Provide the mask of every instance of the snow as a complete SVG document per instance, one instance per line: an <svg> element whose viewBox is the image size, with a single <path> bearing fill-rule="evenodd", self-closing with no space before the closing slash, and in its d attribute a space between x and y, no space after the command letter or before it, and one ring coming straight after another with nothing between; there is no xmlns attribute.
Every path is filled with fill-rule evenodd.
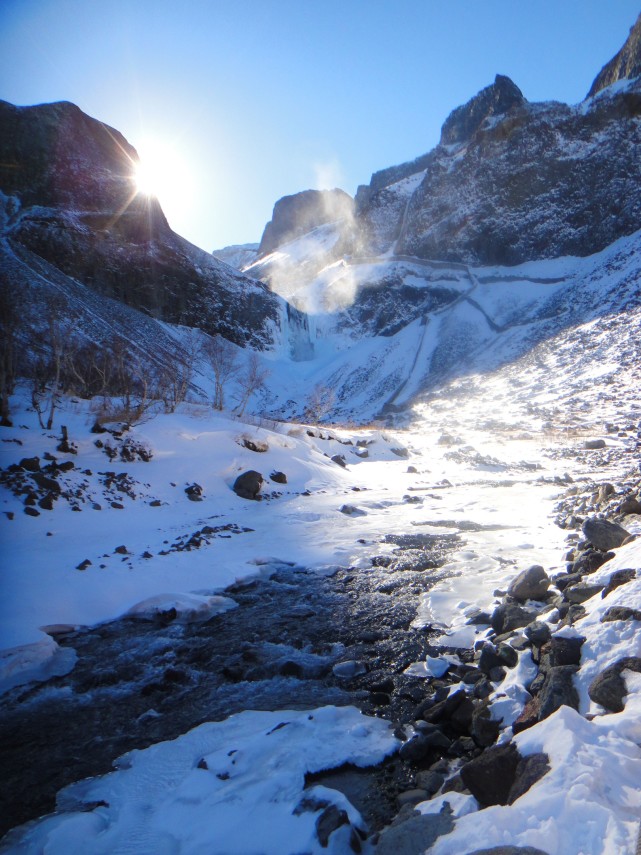
<svg viewBox="0 0 641 855"><path fill-rule="evenodd" d="M321 786L305 788L305 775L349 763L360 768L375 764L394 751L398 744L387 721L366 717L352 707L325 707L309 711L243 712L220 722L202 724L176 739L121 756L113 773L70 786L59 795L60 812L9 837L0 851L29 853L114 855L123 852L228 855L281 855L294 852L341 853L348 851L351 826L362 827L361 817L340 792ZM324 848L314 830L324 806L333 804L347 812L350 823L331 835Z"/></svg>

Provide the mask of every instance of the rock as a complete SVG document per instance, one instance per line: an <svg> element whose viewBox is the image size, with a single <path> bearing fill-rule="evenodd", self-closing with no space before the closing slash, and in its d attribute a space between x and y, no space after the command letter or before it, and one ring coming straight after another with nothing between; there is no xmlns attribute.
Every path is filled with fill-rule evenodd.
<svg viewBox="0 0 641 855"><path fill-rule="evenodd" d="M124 509L124 505L122 503L115 501L111 501L110 506L114 509Z"/></svg>
<svg viewBox="0 0 641 855"><path fill-rule="evenodd" d="M602 592L604 585L600 584L580 583L567 587L564 592L564 598L569 602L575 604L579 604L583 603Z"/></svg>
<svg viewBox="0 0 641 855"><path fill-rule="evenodd" d="M334 665L332 670L335 676L348 679L361 675L367 672L367 667L364 662L357 660L347 660Z"/></svg>
<svg viewBox="0 0 641 855"><path fill-rule="evenodd" d="M502 642L497 649L500 665L504 666L508 668L512 668L516 666L518 662L518 652L510 645Z"/></svg>
<svg viewBox="0 0 641 855"><path fill-rule="evenodd" d="M516 772L516 776L508 797L508 804L512 804L521 796L525 793L550 770L549 759L547 755L543 753L538 753L523 757L519 762Z"/></svg>
<svg viewBox="0 0 641 855"><path fill-rule="evenodd" d="M491 625L495 632L499 635L512 630L526 626L536 620L537 614L535 610L527 608L511 603L503 603L496 608L493 613L491 619Z"/></svg>
<svg viewBox="0 0 641 855"><path fill-rule="evenodd" d="M604 519L596 517L589 517L583 524L582 530L584 535L589 542L598 549L605 551L618 548L629 535L630 533L619 525Z"/></svg>
<svg viewBox="0 0 641 855"><path fill-rule="evenodd" d="M606 483L599 486L598 495L598 501L601 503L605 502L609 496L615 493L615 487L610 483Z"/></svg>
<svg viewBox="0 0 641 855"><path fill-rule="evenodd" d="M609 551L605 552L598 549L588 549L579 556L574 562L572 566L572 575L579 574L581 575L593 573L611 558L614 557L614 553Z"/></svg>
<svg viewBox="0 0 641 855"><path fill-rule="evenodd" d="M498 736L500 728L500 722L492 720L490 711L488 701L483 701L475 707L470 727L470 733L476 744L484 748L494 744Z"/></svg>
<svg viewBox="0 0 641 855"><path fill-rule="evenodd" d="M321 845L324 849L328 846L329 838L333 832L342 826L349 824L349 819L345 810L339 808L335 805L330 805L321 813L316 822L316 834Z"/></svg>
<svg viewBox="0 0 641 855"><path fill-rule="evenodd" d="M281 198L275 203L272 214L272 218L265 227L258 251L259 256L269 254L279 246L313 230L321 225L344 219L350 220L353 212L353 199L341 189L332 190L307 190Z"/></svg>
<svg viewBox="0 0 641 855"><path fill-rule="evenodd" d="M416 712L416 718L421 718L430 723L437 723L444 720L448 720L459 706L467 697L465 691L459 690L449 695L444 699L430 706L420 705Z"/></svg>
<svg viewBox="0 0 641 855"><path fill-rule="evenodd" d="M342 467L346 469L347 463L345 456L337 454L331 457L331 461Z"/></svg>
<svg viewBox="0 0 641 855"><path fill-rule="evenodd" d="M38 472L40 469L40 462L39 457L35 456L30 458L24 458L20 460L19 465L23 469L30 472Z"/></svg>
<svg viewBox="0 0 641 855"><path fill-rule="evenodd" d="M199 484L195 483L186 488L185 492L187 496L191 501L195 501L197 502L202 501L202 496L203 488Z"/></svg>
<svg viewBox="0 0 641 855"><path fill-rule="evenodd" d="M268 451L269 447L267 443L263 441L255 439L252 439L245 437L242 442L243 447L247 448L247 449L257 453L264 453Z"/></svg>
<svg viewBox="0 0 641 855"><path fill-rule="evenodd" d="M616 713L623 711L624 707L624 701L627 691L622 673L625 669L641 673L641 657L626 657L619 660L596 677L589 686L588 692L590 699L599 704L607 710Z"/></svg>
<svg viewBox="0 0 641 855"><path fill-rule="evenodd" d="M396 799L399 808L407 804L414 805L426 800L429 797L426 790L419 788L408 790L400 793Z"/></svg>
<svg viewBox="0 0 641 855"><path fill-rule="evenodd" d="M284 473L279 471L275 471L270 474L270 481L281 484L287 484L287 477Z"/></svg>
<svg viewBox="0 0 641 855"><path fill-rule="evenodd" d="M420 815L415 812L408 818L401 822L393 824L384 829L380 835L376 850L376 855L416 855L430 849L438 837L447 834L453 830L454 826L451 809L446 803L439 814L430 814Z"/></svg>
<svg viewBox="0 0 641 855"><path fill-rule="evenodd" d="M463 782L482 807L487 807L491 805L507 805L510 791L515 781L517 768L521 758L516 747L512 742L508 744L489 748L478 757L463 766L460 772Z"/></svg>
<svg viewBox="0 0 641 855"><path fill-rule="evenodd" d="M628 583L636 578L636 570L630 568L626 568L614 572L610 578L606 586L601 593L602 598L606 597L618 587Z"/></svg>
<svg viewBox="0 0 641 855"><path fill-rule="evenodd" d="M606 447L606 442L602 439L593 439L584 441L584 448L587 450L596 450L601 449Z"/></svg>
<svg viewBox="0 0 641 855"><path fill-rule="evenodd" d="M548 590L550 584L550 580L542 566L538 565L533 565L520 573L513 579L508 588L508 595L522 602L530 599L539 600L544 598Z"/></svg>
<svg viewBox="0 0 641 855"><path fill-rule="evenodd" d="M339 510L343 514L351 516L362 516L367 515L365 511L352 505L346 504L340 507Z"/></svg>
<svg viewBox="0 0 641 855"><path fill-rule="evenodd" d="M506 76L497 74L494 83L486 87L464 105L459 107L452 111L442 126L441 135L441 145L448 145L468 141L483 122L492 117L506 113L514 107L523 104L527 101L518 87Z"/></svg>
<svg viewBox="0 0 641 855"><path fill-rule="evenodd" d="M513 733L516 734L535 725L539 720L540 705L538 697L532 697L526 704L524 708L513 724L512 727Z"/></svg>
<svg viewBox="0 0 641 855"><path fill-rule="evenodd" d="M547 673L538 697L539 709L539 721L544 720L562 706L566 705L578 711L579 701L578 694L573 683L573 676L578 670L577 666L567 665L552 667Z"/></svg>
<svg viewBox="0 0 641 855"><path fill-rule="evenodd" d="M617 512L624 515L641 515L641 502L634 498L627 498L618 506Z"/></svg>
<svg viewBox="0 0 641 855"><path fill-rule="evenodd" d="M601 70L594 80L587 96L592 97L606 87L620 80L627 78L631 79L641 75L641 17L640 15L635 24L631 29L628 37L622 48L618 52Z"/></svg>
<svg viewBox="0 0 641 855"><path fill-rule="evenodd" d="M433 770L428 771L417 773L416 780L417 786L424 790L426 793L428 798L434 795L441 787L445 780L445 775Z"/></svg>
<svg viewBox="0 0 641 855"><path fill-rule="evenodd" d="M58 497L49 491L43 498L38 501L38 505L41 509L48 510L53 510L54 504L54 500Z"/></svg>
<svg viewBox="0 0 641 855"><path fill-rule="evenodd" d="M568 665L580 665L581 653L581 648L585 640L585 637L571 637L555 636L551 638L550 647L550 662L553 667Z"/></svg>
<svg viewBox="0 0 641 855"><path fill-rule="evenodd" d="M510 845L500 845L500 846L479 850L467 853L467 855L548 855L548 853L536 848L528 846L523 847Z"/></svg>
<svg viewBox="0 0 641 855"><path fill-rule="evenodd" d="M33 507L29 506L25 506L27 507L24 507L24 513L27 515L31 516L36 517L40 515L40 512Z"/></svg>
<svg viewBox="0 0 641 855"><path fill-rule="evenodd" d="M601 623L611 622L620 620L623 621L632 620L641 621L641 610L634 609L622 606L615 606L607 609L601 618Z"/></svg>
<svg viewBox="0 0 641 855"><path fill-rule="evenodd" d="M527 626L525 629L525 634L529 641L536 647L540 647L550 639L551 635L551 630L549 624L537 621L535 621Z"/></svg>
<svg viewBox="0 0 641 855"><path fill-rule="evenodd" d="M78 565L77 565L76 569L81 570L81 571L92 565L92 563L89 559L85 559Z"/></svg>
<svg viewBox="0 0 641 855"><path fill-rule="evenodd" d="M481 653L478 664L479 669L488 676L494 667L498 667L503 664L496 647L490 642L485 641L481 649Z"/></svg>
<svg viewBox="0 0 641 855"><path fill-rule="evenodd" d="M261 486L263 482L263 476L258 472L254 470L248 470L237 477L233 487L234 491L239 497L252 500L258 500Z"/></svg>
<svg viewBox="0 0 641 855"><path fill-rule="evenodd" d="M125 545L121 545L117 547L116 547L114 551L114 552L118 554L126 555L128 554L128 550L126 546Z"/></svg>
<svg viewBox="0 0 641 855"><path fill-rule="evenodd" d="M40 488L57 495L61 492L60 484L56 480L46 476L41 472L36 472L32 474L33 479Z"/></svg>

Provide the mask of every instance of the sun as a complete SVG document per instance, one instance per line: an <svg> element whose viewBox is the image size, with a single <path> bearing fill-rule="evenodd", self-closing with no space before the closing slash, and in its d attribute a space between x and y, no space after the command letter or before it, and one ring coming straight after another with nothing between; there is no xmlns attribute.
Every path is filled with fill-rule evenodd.
<svg viewBox="0 0 641 855"><path fill-rule="evenodd" d="M173 146L154 140L147 140L138 145L139 159L135 165L133 177L137 194L158 199L165 212L176 211L188 205L192 186L191 175L184 158Z"/></svg>

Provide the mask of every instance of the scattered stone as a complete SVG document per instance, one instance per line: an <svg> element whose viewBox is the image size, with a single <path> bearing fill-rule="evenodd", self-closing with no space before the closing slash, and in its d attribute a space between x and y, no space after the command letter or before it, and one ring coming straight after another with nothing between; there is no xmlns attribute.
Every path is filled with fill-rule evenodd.
<svg viewBox="0 0 641 855"><path fill-rule="evenodd" d="M564 704L578 711L579 701L578 694L573 683L573 676L578 670L577 665L553 666L547 673L538 697L539 707L539 721L544 720Z"/></svg>
<svg viewBox="0 0 641 855"><path fill-rule="evenodd" d="M445 775L434 770L419 772L416 777L417 786L425 791L428 799L429 798L436 794L445 781Z"/></svg>
<svg viewBox="0 0 641 855"><path fill-rule="evenodd" d="M523 757L519 762L516 773L516 778L510 790L508 798L508 804L514 803L519 797L523 795L550 770L549 759L547 755L543 753L538 753Z"/></svg>
<svg viewBox="0 0 641 855"><path fill-rule="evenodd" d="M602 598L605 598L617 588L635 579L636 577L636 570L631 568L626 568L614 572L610 578L608 583L601 593Z"/></svg>
<svg viewBox="0 0 641 855"><path fill-rule="evenodd" d="M124 509L124 505L119 502L113 501L110 503L112 508L117 509Z"/></svg>
<svg viewBox="0 0 641 855"><path fill-rule="evenodd" d="M589 686L588 692L589 696L595 703L599 704L607 710L616 713L623 711L624 707L624 701L627 691L622 673L625 669L641 673L641 657L626 657L619 660L596 677Z"/></svg>
<svg viewBox="0 0 641 855"><path fill-rule="evenodd" d="M249 470L239 475L233 486L233 490L239 497L254 500L259 500L260 490L263 480L263 476L258 472L254 470Z"/></svg>
<svg viewBox="0 0 641 855"><path fill-rule="evenodd" d="M585 640L585 637L571 637L555 636L551 639L550 646L550 662L553 667L568 665L579 665L581 657L581 648Z"/></svg>
<svg viewBox="0 0 641 855"><path fill-rule="evenodd" d="M127 546L121 545L117 547L116 547L114 551L115 553L124 555L128 554Z"/></svg>
<svg viewBox="0 0 641 855"><path fill-rule="evenodd" d="M344 825L349 825L349 819L345 810L339 808L335 805L330 805L321 813L316 822L316 834L320 843L323 848L327 847L329 842L329 838L333 832Z"/></svg>
<svg viewBox="0 0 641 855"><path fill-rule="evenodd" d="M76 569L81 570L81 571L92 565L92 563L89 559L85 559L78 565L77 565Z"/></svg>
<svg viewBox="0 0 641 855"><path fill-rule="evenodd" d="M453 830L454 824L450 807L446 802L440 813L420 815L415 812L401 822L393 824L383 830L380 835L376 850L377 855L413 855L430 849L435 841L441 836L447 834Z"/></svg>
<svg viewBox="0 0 641 855"><path fill-rule="evenodd" d="M470 733L476 744L484 748L493 745L498 736L501 723L492 719L488 701L483 701L475 707L472 717L470 729Z"/></svg>
<svg viewBox="0 0 641 855"><path fill-rule="evenodd" d="M335 676L347 679L361 675L367 672L367 667L365 663L359 660L347 660L336 664L335 663L332 670Z"/></svg>
<svg viewBox="0 0 641 855"><path fill-rule="evenodd" d="M415 466L411 465L409 467L408 465L407 470L406 470L408 474L418 474L418 471Z"/></svg>
<svg viewBox="0 0 641 855"><path fill-rule="evenodd" d="M24 513L30 516L36 517L40 515L40 512L33 507L27 505L24 509Z"/></svg>
<svg viewBox="0 0 641 855"><path fill-rule="evenodd" d="M495 632L499 635L512 630L524 627L536 620L537 614L535 610L512 603L503 603L496 608L491 617L491 625Z"/></svg>
<svg viewBox="0 0 641 855"><path fill-rule="evenodd" d="M49 492L43 498L38 501L38 505L41 509L48 510L53 510L54 503L54 499L57 498L53 493Z"/></svg>
<svg viewBox="0 0 641 855"><path fill-rule="evenodd" d="M462 767L460 773L463 782L482 807L486 807L499 804L504 805L508 804L509 795L516 778L517 769L521 758L516 746L512 743L500 746L490 747L477 758L473 759Z"/></svg>
<svg viewBox="0 0 641 855"><path fill-rule="evenodd" d="M188 498L192 501L198 502L202 501L202 497L203 489L199 484L195 483L185 488L185 492Z"/></svg>
<svg viewBox="0 0 641 855"><path fill-rule="evenodd" d="M397 796L397 803L400 808L407 804L414 805L426 800L428 797L428 793L424 789L418 788L413 789L402 792Z"/></svg>
<svg viewBox="0 0 641 855"><path fill-rule="evenodd" d="M153 500L148 503L152 507L159 507L163 504L160 500L156 499Z"/></svg>
<svg viewBox="0 0 641 855"><path fill-rule="evenodd" d="M596 548L605 551L617 548L622 545L630 533L620 525L598 517L589 517L584 522L582 528L583 533L587 540Z"/></svg>
<svg viewBox="0 0 641 855"><path fill-rule="evenodd" d="M512 726L513 733L516 734L535 725L539 720L540 703L538 697L532 697L526 704L521 713L515 721ZM532 686L529 690L532 691Z"/></svg>
<svg viewBox="0 0 641 855"><path fill-rule="evenodd" d="M598 569L611 558L614 557L614 553L610 551L605 552L598 549L588 549L579 556L574 562L572 566L572 573L581 575L590 574L594 572Z"/></svg>
<svg viewBox="0 0 641 855"><path fill-rule="evenodd" d="M641 610L634 609L622 606L615 606L607 609L601 618L601 623L632 620L641 621Z"/></svg>
<svg viewBox="0 0 641 855"><path fill-rule="evenodd" d="M41 472L34 472L32 476L37 485L42 489L57 495L61 492L60 484L56 480L46 476Z"/></svg>
<svg viewBox="0 0 641 855"><path fill-rule="evenodd" d="M270 474L270 480L273 482L283 484L287 484L287 476L283 472L275 471Z"/></svg>
<svg viewBox="0 0 641 855"><path fill-rule="evenodd" d="M539 565L534 565L521 572L513 579L508 588L508 595L522 602L530 599L539 600L544 598L548 590L550 584L550 580L543 567Z"/></svg>
<svg viewBox="0 0 641 855"><path fill-rule="evenodd" d="M604 585L600 584L578 583L578 584L567 587L564 592L565 599L569 602L575 604L581 604L602 592Z"/></svg>
<svg viewBox="0 0 641 855"><path fill-rule="evenodd" d="M346 468L347 462L345 456L337 454L331 457L331 461L335 463L343 468Z"/></svg>
<svg viewBox="0 0 641 855"><path fill-rule="evenodd" d="M365 511L352 505L346 504L340 507L339 510L342 513L349 516L362 516L367 515Z"/></svg>
<svg viewBox="0 0 641 855"><path fill-rule="evenodd" d="M549 624L537 621L535 621L527 626L524 631L527 638L535 647L540 647L550 639L551 635L551 630Z"/></svg>
<svg viewBox="0 0 641 855"><path fill-rule="evenodd" d="M499 656L497 648L490 642L486 641L481 649L481 652L478 664L479 669L485 674L489 675L492 669L501 665L502 661Z"/></svg>
<svg viewBox="0 0 641 855"><path fill-rule="evenodd" d="M256 439L252 439L245 437L242 442L243 447L247 448L247 449L257 453L264 453L268 451L269 447L267 443L263 441Z"/></svg>
<svg viewBox="0 0 641 855"><path fill-rule="evenodd" d="M641 501L631 497L626 499L618 506L617 512L624 515L641 515Z"/></svg>
<svg viewBox="0 0 641 855"><path fill-rule="evenodd" d="M40 462L39 457L35 456L30 458L24 458L19 462L19 466L26 471L34 473L40 471Z"/></svg>
<svg viewBox="0 0 641 855"><path fill-rule="evenodd" d="M605 440L601 439L593 439L584 441L584 448L587 450L595 450L605 448L606 444Z"/></svg>

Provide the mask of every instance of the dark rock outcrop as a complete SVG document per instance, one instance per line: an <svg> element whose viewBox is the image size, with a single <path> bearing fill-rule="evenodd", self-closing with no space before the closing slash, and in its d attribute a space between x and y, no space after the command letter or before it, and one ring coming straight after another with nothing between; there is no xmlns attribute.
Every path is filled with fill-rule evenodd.
<svg viewBox="0 0 641 855"><path fill-rule="evenodd" d="M504 115L511 109L527 102L521 91L509 77L497 74L494 83L484 88L468 102L452 111L441 128L441 145L449 145L467 142L485 121L499 115Z"/></svg>
<svg viewBox="0 0 641 855"><path fill-rule="evenodd" d="M630 31L628 38L621 49L601 70L593 82L587 97L592 97L606 87L622 79L627 78L631 79L641 75L641 13Z"/></svg>
<svg viewBox="0 0 641 855"><path fill-rule="evenodd" d="M134 178L138 155L121 134L67 102L21 107L0 101L0 222L7 242L0 249L0 266L14 292L26 293L33 278L56 280L58 294L74 290L79 282L103 296L110 297L160 320L196 326L210 333L218 333L240 345L250 344L262 348L271 342L270 326L280 318L280 301L263 284L232 270L172 232L156 198L137 193Z"/></svg>
<svg viewBox="0 0 641 855"><path fill-rule="evenodd" d="M628 531L616 523L596 517L589 517L583 524L582 529L586 539L598 549L605 551L617 548L622 545L629 535Z"/></svg>
<svg viewBox="0 0 641 855"><path fill-rule="evenodd" d="M354 204L352 198L342 190L337 188L332 190L308 190L284 197L277 201L274 207L271 221L265 227L258 250L259 256L268 254L279 246L311 231L319 226L340 220L348 220L352 217Z"/></svg>
<svg viewBox="0 0 641 855"><path fill-rule="evenodd" d="M260 498L260 489L263 482L263 478L261 474L254 470L248 470L237 477L233 486L233 490L239 497L248 499L257 500Z"/></svg>

